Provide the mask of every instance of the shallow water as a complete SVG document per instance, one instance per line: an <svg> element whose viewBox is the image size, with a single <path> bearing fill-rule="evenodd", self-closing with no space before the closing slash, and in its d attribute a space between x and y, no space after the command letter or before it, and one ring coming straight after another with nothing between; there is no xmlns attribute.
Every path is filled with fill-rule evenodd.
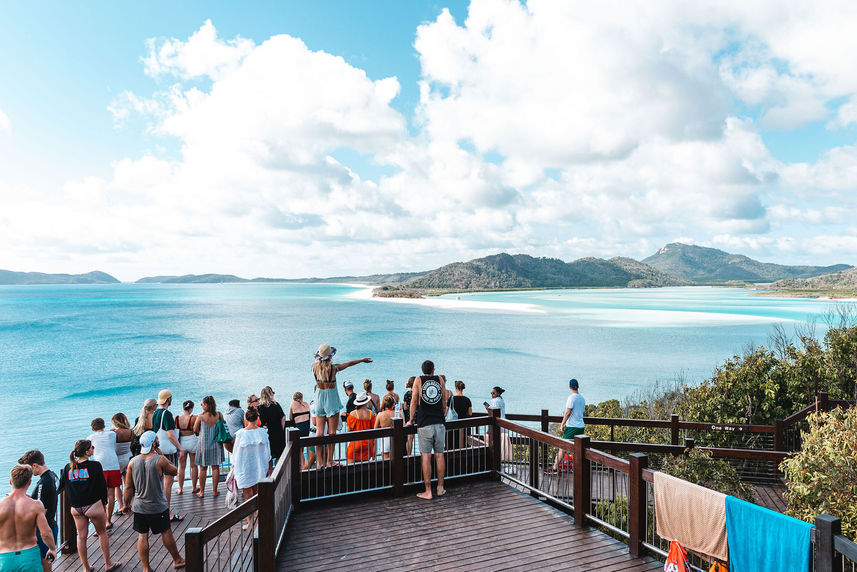
<svg viewBox="0 0 857 572"><path fill-rule="evenodd" d="M338 362L369 356L376 361L344 371L339 380L373 378L375 393L383 393L384 379L393 379L401 396L407 376L418 374L421 361L431 358L449 379L463 379L474 405L486 400L493 385L504 386L508 412L562 411L569 377L580 379L581 391L590 403L624 397L649 384L683 374L691 383L706 378L721 362L751 344L765 342L777 322L785 322L788 329L809 319L820 319L834 303L788 298L754 297L746 290L702 287L654 289L563 290L456 295L416 302L369 299L359 288L340 285L276 284L188 285L119 284L87 286L0 286L0 389L5 395L0 413L0 470L6 471L26 449L42 448L52 469L61 469L75 440L89 435L89 420L124 411L133 422L144 400L166 387L174 391L174 413L182 400L214 395L220 408L270 383L285 406L296 389L312 396L311 360L317 346L324 341L338 347Z"/></svg>

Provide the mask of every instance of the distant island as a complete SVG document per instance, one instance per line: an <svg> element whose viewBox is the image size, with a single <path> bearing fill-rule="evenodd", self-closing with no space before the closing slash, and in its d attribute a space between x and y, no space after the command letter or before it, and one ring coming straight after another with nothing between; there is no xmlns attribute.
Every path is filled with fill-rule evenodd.
<svg viewBox="0 0 857 572"><path fill-rule="evenodd" d="M114 277L106 273L99 271L94 271L83 274L51 274L36 272L20 272L5 270L0 270L0 285L35 285L66 284L113 284L121 282Z"/></svg>
<svg viewBox="0 0 857 572"><path fill-rule="evenodd" d="M796 296L857 297L857 269L845 264L826 266L798 266L761 262L742 255L728 253L717 249L671 242L641 261L625 257L602 258L586 257L569 262L558 259L518 254L500 253L464 262L454 262L429 271L318 278L245 278L230 274L159 275L140 278L136 283L147 284L292 283L356 283L374 287L374 296L412 298L458 292L561 288L649 288L692 285L751 286L765 289L767 294L779 293ZM0 284L98 284L119 283L116 278L99 271L76 275L0 270Z"/></svg>

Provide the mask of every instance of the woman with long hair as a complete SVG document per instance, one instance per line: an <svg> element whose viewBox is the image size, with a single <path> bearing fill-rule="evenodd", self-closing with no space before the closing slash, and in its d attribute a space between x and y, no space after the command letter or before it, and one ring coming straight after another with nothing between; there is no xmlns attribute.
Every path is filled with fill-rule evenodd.
<svg viewBox="0 0 857 572"><path fill-rule="evenodd" d="M146 399L144 404L132 430L134 436L131 447L132 457L140 454L139 438L145 432L153 428L152 420L153 414L157 406L157 400L153 398Z"/></svg>
<svg viewBox="0 0 857 572"><path fill-rule="evenodd" d="M267 429L271 458L274 459L279 459L285 447L285 424L286 420L284 411L280 405L275 399L275 391L269 386L265 386L260 393L260 402L258 406L258 414L261 421L261 425Z"/></svg>
<svg viewBox="0 0 857 572"><path fill-rule="evenodd" d="M131 447L134 437L134 435L130 427L130 423L126 415L122 412L118 412L110 419L114 427L110 430L116 433L116 438L115 451L118 457L121 475L124 481L125 472L131 457ZM124 495L120 494L118 495L119 508L115 514L120 515L130 514L130 508L125 506L124 501Z"/></svg>
<svg viewBox="0 0 857 572"><path fill-rule="evenodd" d="M183 494L183 486L189 457L190 469L190 478L192 489L192 494L198 492L198 468L195 462L198 444L198 437L193 429L196 418L193 414L194 404L193 400L187 400L182 403L183 412L176 420L176 425L179 430L179 441L183 450L179 455L179 475L177 495Z"/></svg>
<svg viewBox="0 0 857 572"><path fill-rule="evenodd" d="M258 493L258 482L267 475L270 458L270 446L268 440L268 433L260 428L255 422L258 416L257 410L252 408L245 411L245 419L248 423L246 428L239 430L234 437L232 458L233 466L232 470L237 487L241 489L243 500L248 500L254 495ZM246 530L252 522L252 515L247 517L247 523L241 527Z"/></svg>
<svg viewBox="0 0 857 572"><path fill-rule="evenodd" d="M215 398L209 395L203 398L202 403L203 412L197 417L192 430L199 435L199 440L196 458L196 463L199 468L199 492L195 493L198 498L204 497L207 474L207 469L211 466L213 497L219 496L218 486L220 475L219 467L224 458L222 444L216 441L216 428L217 422L221 417L217 411Z"/></svg>
<svg viewBox="0 0 857 572"><path fill-rule="evenodd" d="M88 560L87 541L90 523L94 526L105 562L105 570L109 572L120 567L121 563L111 561L109 539L106 527L107 521L106 507L108 500L107 483L100 463L90 459L94 452L94 448L90 440L78 440L69 456L70 461L62 471L58 491L66 490L77 532L77 548L83 570L87 572L92 570Z"/></svg>
<svg viewBox="0 0 857 572"><path fill-rule="evenodd" d="M318 436L325 435L325 424L328 428L327 435L334 435L338 427L339 414L342 409L342 405L338 392L336 381L336 373L359 363L371 363L372 359L368 357L343 363L334 364L332 359L337 349L327 344L321 344L316 352L312 370L316 384L316 393L311 410L312 415L316 417L316 432ZM334 444L317 448L317 468L321 469L326 466L330 468L339 464L333 459Z"/></svg>

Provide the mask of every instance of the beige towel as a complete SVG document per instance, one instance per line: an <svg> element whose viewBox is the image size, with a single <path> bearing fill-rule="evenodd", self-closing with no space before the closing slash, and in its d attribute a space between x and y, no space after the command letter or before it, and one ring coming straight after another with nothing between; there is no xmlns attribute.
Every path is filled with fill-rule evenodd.
<svg viewBox="0 0 857 572"><path fill-rule="evenodd" d="M728 560L725 507L725 495L721 493L677 478L662 472L654 472L654 488L657 534L667 540L677 540L686 549L723 561Z"/></svg>

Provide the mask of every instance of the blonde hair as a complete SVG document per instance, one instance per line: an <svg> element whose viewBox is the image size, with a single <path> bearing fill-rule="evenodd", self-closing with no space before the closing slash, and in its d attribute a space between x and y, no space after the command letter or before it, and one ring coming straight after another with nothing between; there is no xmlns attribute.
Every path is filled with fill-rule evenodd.
<svg viewBox="0 0 857 572"><path fill-rule="evenodd" d="M133 429L134 434L141 436L147 430L152 429L151 417L154 411L157 407L157 402L155 398L150 398L145 401L136 424Z"/></svg>
<svg viewBox="0 0 857 572"><path fill-rule="evenodd" d="M385 394L381 401L381 409L384 410L389 408L393 408L395 404L395 400L393 396L389 394Z"/></svg>
<svg viewBox="0 0 857 572"><path fill-rule="evenodd" d="M260 393L260 401L262 405L269 406L277 403L274 397L274 393L273 389L269 386L265 386Z"/></svg>
<svg viewBox="0 0 857 572"><path fill-rule="evenodd" d="M312 370L317 381L324 382L328 382L335 381L336 370L331 360L327 360L323 361L315 361L312 365Z"/></svg>

